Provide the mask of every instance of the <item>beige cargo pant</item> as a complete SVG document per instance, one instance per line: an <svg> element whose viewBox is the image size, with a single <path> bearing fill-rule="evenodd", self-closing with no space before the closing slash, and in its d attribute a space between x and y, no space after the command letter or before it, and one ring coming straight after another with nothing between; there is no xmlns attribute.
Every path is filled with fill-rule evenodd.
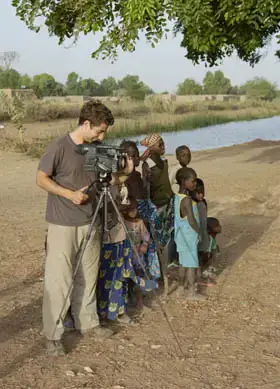
<svg viewBox="0 0 280 389"><path fill-rule="evenodd" d="M47 240L47 255L45 267L43 306L43 332L47 339L52 340L60 340L64 331L63 323L56 324L72 281L73 272L75 268L75 258L80 246L88 231L89 226L73 227L69 227L49 224ZM94 229L88 243L81 263L77 274L74 281L74 286L72 294L68 299L65 309L64 316L67 312L71 304L71 310L75 323L75 328L81 330L85 330L93 328L99 325L96 302L96 288L99 266L100 244L99 232Z"/></svg>

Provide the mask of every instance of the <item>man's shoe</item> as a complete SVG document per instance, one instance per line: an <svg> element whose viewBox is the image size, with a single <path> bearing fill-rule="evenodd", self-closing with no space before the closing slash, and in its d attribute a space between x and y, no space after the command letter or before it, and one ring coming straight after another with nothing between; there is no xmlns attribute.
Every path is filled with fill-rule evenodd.
<svg viewBox="0 0 280 389"><path fill-rule="evenodd" d="M60 340L54 340L56 341L50 340L48 340L46 346L47 350L47 354L50 356L63 356L66 354L65 351L65 350Z"/></svg>

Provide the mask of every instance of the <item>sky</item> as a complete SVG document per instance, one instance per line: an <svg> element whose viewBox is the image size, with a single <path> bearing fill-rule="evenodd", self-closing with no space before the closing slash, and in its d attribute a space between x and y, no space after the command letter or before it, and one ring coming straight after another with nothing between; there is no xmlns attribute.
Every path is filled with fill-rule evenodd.
<svg viewBox="0 0 280 389"><path fill-rule="evenodd" d="M17 17L14 9L11 5L11 0L1 0L0 17L0 54L6 51L17 51L20 56L19 60L11 65L21 73L26 73L31 76L42 73L51 73L57 81L64 83L68 74L73 71L77 72L82 78L94 78L97 82L111 75L119 80L128 74L136 74L156 92L162 92L166 90L170 92L176 92L176 86L186 78L192 78L201 83L208 69L214 72L217 68L207 69L204 64L194 66L191 61L184 58L185 52L180 46L180 37L174 38L170 37L166 40L162 40L156 48L151 48L143 39L138 43L135 53L126 53L120 52L118 60L112 65L110 61L96 60L91 59L91 53L96 48L97 40L95 36L81 36L77 44L59 47L56 37L50 37L44 27L38 34L29 30ZM264 77L280 86L280 63L274 55L277 45L276 40L273 40L264 57L259 64L252 68L234 56L225 60L219 69L223 71L225 75L231 79L232 85L239 85L255 77Z"/></svg>

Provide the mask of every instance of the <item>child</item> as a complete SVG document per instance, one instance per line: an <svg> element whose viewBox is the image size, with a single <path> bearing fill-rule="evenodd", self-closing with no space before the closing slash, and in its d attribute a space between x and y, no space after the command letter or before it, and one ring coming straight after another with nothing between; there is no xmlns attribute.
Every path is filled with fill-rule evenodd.
<svg viewBox="0 0 280 389"><path fill-rule="evenodd" d="M179 270L179 274L180 282L179 291L182 292L184 288L188 288L188 298L194 300L204 300L205 297L197 293L195 287L196 271L199 267L197 246L199 239L199 217L197 205L190 197L190 192L194 191L196 187L196 181L197 177L195 171L190 168L185 167L177 171L176 179L180 187L179 193L175 195L174 207L175 223L175 240L179 257L179 262L182 267Z"/></svg>
<svg viewBox="0 0 280 389"><path fill-rule="evenodd" d="M175 165L170 167L169 170L169 178L173 192L177 194L179 190L179 186L177 183L176 178L176 174L179 169L183 167L185 167L189 165L191 161L191 153L189 148L185 145L182 145L176 148L176 156L178 163Z"/></svg>
<svg viewBox="0 0 280 389"><path fill-rule="evenodd" d="M147 180L149 184L150 194L150 198L154 205L158 208L166 206L170 201L173 196L168 174L168 161L163 158L165 151L165 146L163 140L159 134L151 134L141 141L141 145L147 147L147 149L142 157L143 163L143 178Z"/></svg>
<svg viewBox="0 0 280 389"><path fill-rule="evenodd" d="M125 184L128 190L128 197L141 200L146 198L146 190L140 172L137 171L136 168L139 167L140 161L140 157L138 148L135 142L127 140L129 141L123 141L120 146L124 149L125 153L132 159L134 165L134 169L126 181Z"/></svg>
<svg viewBox="0 0 280 389"><path fill-rule="evenodd" d="M148 202L139 204L139 211L144 219L148 219L154 231L154 240L162 247L166 246L170 239L171 234L173 230L173 194L169 180L168 171L168 161L162 157L165 151L164 141L159 134L150 134L140 143L148 148L142 156L143 164L142 168L143 174L143 180L146 185L148 194Z"/></svg>
<svg viewBox="0 0 280 389"><path fill-rule="evenodd" d="M128 290L128 280L131 279L134 283L138 285L141 290L148 291L158 286L154 281L145 280L135 274L132 262L132 249L126 235L124 228L118 219L113 209L110 209L111 204L108 204L108 224L109 234L104 235L103 246L101 252L101 261L99 278L98 299L98 312L102 319L116 320L123 324L130 324L131 320L127 314Z"/></svg>
<svg viewBox="0 0 280 389"><path fill-rule="evenodd" d="M128 178L125 184L126 184L128 191L128 198L136 200L137 208L143 209L148 212L142 212L142 214L138 216L144 220L148 229L150 233L150 240L149 242L147 256L149 259L148 265L151 276L155 279L160 278L160 267L158 257L156 250L156 245L154 241L155 234L154 229L152 224L150 224L152 216L155 212L155 207L147 198L147 189L144 184L144 182L140 174L135 168L139 166L140 161L139 152L138 148L135 142L127 140L129 141L124 141L121 145L128 156L133 159L134 166L134 170Z"/></svg>
<svg viewBox="0 0 280 389"><path fill-rule="evenodd" d="M207 262L210 267L213 263L216 257L217 253L219 253L219 247L216 243L216 236L221 233L222 229L222 228L218 219L212 217L208 217L207 220L207 228L210 240L209 239L208 253L208 257L210 261Z"/></svg>
<svg viewBox="0 0 280 389"><path fill-rule="evenodd" d="M146 273L146 267L145 256L148 252L149 243L150 237L149 233L142 219L139 218L137 210L137 205L135 199L130 199L130 207L123 212L126 226L132 239L134 245L137 250L138 254L137 256L135 252L133 252L132 257L132 262L135 272L137 276L145 277ZM142 310L143 307L143 300L142 295L138 287L135 288L137 303L137 307Z"/></svg>
<svg viewBox="0 0 280 389"><path fill-rule="evenodd" d="M148 195L148 201L139 204L139 211L142 217L148 220L153 229L153 238L156 243L160 261L164 284L164 295L166 296L168 292L168 279L167 275L168 257L168 245L172 238L172 234L174 227L174 217L173 212L174 208L173 204L174 196L170 183L168 173L168 161L163 158L165 151L165 146L162 137L158 134L150 134L140 143L147 148L142 157L143 163L142 169L144 181L146 184Z"/></svg>
<svg viewBox="0 0 280 389"><path fill-rule="evenodd" d="M205 189L204 182L200 179L196 178L196 188L191 194L192 198L197 204L198 211L199 215L200 225L200 233L201 239L198 245L198 250L201 268L204 266L205 256L207 256L209 245L209 238L207 228L207 203L205 199Z"/></svg>
<svg viewBox="0 0 280 389"><path fill-rule="evenodd" d="M176 156L178 163L175 165L170 167L169 170L169 178L171 185L173 193L178 193L179 189L179 185L177 183L176 178L176 174L177 172L180 168L188 166L191 161L191 153L189 148L185 145L182 145L176 148ZM171 240L169 245L169 249L168 253L170 265L168 266L177 266L178 262L178 260L176 246L174 239L174 234L172 234Z"/></svg>

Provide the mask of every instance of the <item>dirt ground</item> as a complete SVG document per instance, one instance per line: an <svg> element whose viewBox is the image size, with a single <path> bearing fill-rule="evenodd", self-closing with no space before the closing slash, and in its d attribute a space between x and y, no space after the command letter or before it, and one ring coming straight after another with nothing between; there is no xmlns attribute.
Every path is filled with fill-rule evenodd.
<svg viewBox="0 0 280 389"><path fill-rule="evenodd" d="M280 143L256 141L250 144L193 154L192 166L206 182L209 216L218 216L224 229L219 241L221 252L217 265L219 273L217 286L207 289L208 301L201 303L188 303L171 295L165 306L185 355L181 356L159 307L147 311L136 325L121 330L111 339L101 343L90 337L81 338L76 334L66 335L65 342L69 353L64 357L50 359L45 355L44 340L40 334L41 326L42 279L44 258L43 243L46 227L44 216L46 195L35 186L35 173L38 161L16 153L0 152L0 182L1 186L0 207L0 254L1 258L0 299L1 304L0 325L1 350L0 355L0 387L4 389L77 389L82 388L123 389L145 388L166 389L185 388L198 389L280 389L280 299L279 295L280 207ZM91 374L85 372L85 366L92 368ZM75 376L66 375L68 371L74 372Z"/></svg>

